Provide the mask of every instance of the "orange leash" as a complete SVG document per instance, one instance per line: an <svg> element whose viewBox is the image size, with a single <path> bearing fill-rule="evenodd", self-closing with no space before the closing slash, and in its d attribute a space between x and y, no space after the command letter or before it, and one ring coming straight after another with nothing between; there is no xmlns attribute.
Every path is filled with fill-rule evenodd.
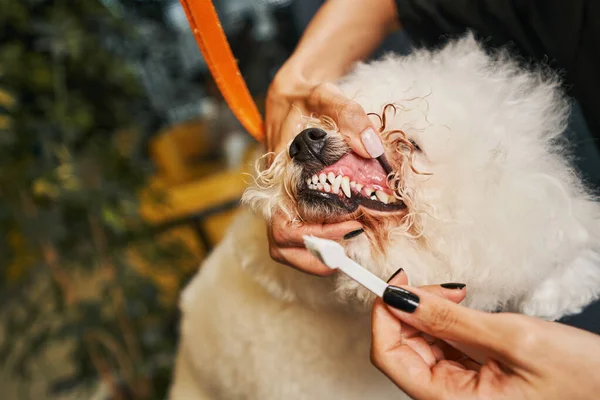
<svg viewBox="0 0 600 400"><path fill-rule="evenodd" d="M240 72L214 7L211 0L180 0L201 51L214 79L224 98L236 117L251 135L259 141L264 140L264 131L262 118L255 103L252 98Z"/></svg>

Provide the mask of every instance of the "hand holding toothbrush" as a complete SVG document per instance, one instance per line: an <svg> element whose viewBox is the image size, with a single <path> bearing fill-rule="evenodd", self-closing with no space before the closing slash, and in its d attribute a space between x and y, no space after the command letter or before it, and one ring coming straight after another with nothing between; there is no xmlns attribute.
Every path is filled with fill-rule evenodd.
<svg viewBox="0 0 600 400"><path fill-rule="evenodd" d="M416 288L406 286L408 280L403 270L398 270L387 283L348 257L340 244L333 241L306 235L304 241L307 249L329 268L343 272L377 296L372 313L372 336L371 357L373 364L415 400L486 399L561 399L596 399L600 389L600 336L575 328L522 315L503 313L492 314L474 310L458 305L465 295L465 285L453 283Z"/></svg>
<svg viewBox="0 0 600 400"><path fill-rule="evenodd" d="M600 390L600 336L557 323L544 321L523 315L503 313L491 314L468 309L444 298L459 301L466 291L454 284L457 299L447 296L453 290L440 287L415 288L404 286L407 282L406 275L402 271L393 277L383 298L375 302L372 315L372 363L412 398L417 399L596 399ZM486 359L480 364L454 348L469 348Z"/></svg>

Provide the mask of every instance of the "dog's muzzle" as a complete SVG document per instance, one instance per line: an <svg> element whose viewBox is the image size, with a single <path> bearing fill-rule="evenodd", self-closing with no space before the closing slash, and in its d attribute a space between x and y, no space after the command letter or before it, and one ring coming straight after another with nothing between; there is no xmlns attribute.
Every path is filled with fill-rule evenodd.
<svg viewBox="0 0 600 400"><path fill-rule="evenodd" d="M387 174L375 159L365 159L352 152L339 135L329 135L323 130L316 128L308 128L299 133L292 142L289 148L289 156L297 166L302 167L302 174L298 190L298 201L309 206L327 207L332 212L353 212L360 206L379 211L397 211L406 208L405 204L394 196L387 184Z"/></svg>

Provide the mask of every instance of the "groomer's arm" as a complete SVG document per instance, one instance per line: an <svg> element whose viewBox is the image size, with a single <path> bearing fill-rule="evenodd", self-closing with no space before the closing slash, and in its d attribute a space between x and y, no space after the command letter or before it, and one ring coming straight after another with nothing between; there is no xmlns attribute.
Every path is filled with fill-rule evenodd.
<svg viewBox="0 0 600 400"><path fill-rule="evenodd" d="M344 97L332 83L344 75L354 63L370 56L390 32L399 26L394 0L329 0L321 7L308 26L295 51L277 74L269 90L267 101L267 145L271 151L281 150L297 132L296 126L300 121L300 111L324 114L336 119L342 130L356 138L362 131L371 125L365 113L357 104ZM368 158L368 153L358 139L350 145L360 154Z"/></svg>
<svg viewBox="0 0 600 400"><path fill-rule="evenodd" d="M379 156L382 151L382 145L365 112L357 103L345 97L333 82L345 74L355 62L362 60L371 55L390 32L399 27L395 2L391 0L329 0L321 8L310 23L294 53L277 74L269 90L266 107L266 129L268 150L276 152L285 151L288 143L299 130L302 115L327 115L335 120L341 132L349 137L352 149L364 157ZM271 256L277 261L296 267L306 272L323 275L332 272L304 249L302 237L306 233L337 240L341 239L346 235L362 227L354 221L330 225L309 225L293 223L280 215L273 218L273 224L268 228Z"/></svg>

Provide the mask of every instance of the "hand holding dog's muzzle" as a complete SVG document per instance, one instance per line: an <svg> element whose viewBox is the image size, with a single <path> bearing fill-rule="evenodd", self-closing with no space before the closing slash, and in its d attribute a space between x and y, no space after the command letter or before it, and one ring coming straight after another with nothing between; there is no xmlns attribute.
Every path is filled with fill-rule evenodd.
<svg viewBox="0 0 600 400"><path fill-rule="evenodd" d="M312 84L305 82L301 84L290 82L294 80L282 72L283 76L278 76L270 88L266 108L266 142L268 151L278 153L303 129L302 117L314 115L330 117L336 124L341 133L347 138L349 147L356 153L365 158L372 158L379 157L383 152L383 146L379 137L373 128L371 121L362 107L357 103L346 97L337 86L331 83Z"/></svg>
<svg viewBox="0 0 600 400"><path fill-rule="evenodd" d="M365 158L379 157L383 151L381 140L372 127L372 122L359 104L346 97L337 86L331 83L310 82L300 77L291 65L284 65L278 73L269 89L266 106L266 143L268 151L276 153L287 150L283 148L303 129L302 117L313 115L326 115L333 119L341 133L347 138L349 147L356 153ZM268 228L268 233L271 256L274 260L312 274L324 275L331 274L331 270L322 264L304 248L302 236L313 235L334 240L341 240L346 235L362 228L360 224L355 221L324 225L320 224L309 225L290 221L281 213L272 217L272 223Z"/></svg>
<svg viewBox="0 0 600 400"><path fill-rule="evenodd" d="M333 240L337 241L346 239L348 240L363 232L361 224L355 221L348 221L332 224L305 224L298 222L289 221L281 212L273 217L272 223L267 227L270 250L270 256L276 261L307 273L322 276L330 275L335 272L322 263L305 248L303 237L305 235L311 235Z"/></svg>

